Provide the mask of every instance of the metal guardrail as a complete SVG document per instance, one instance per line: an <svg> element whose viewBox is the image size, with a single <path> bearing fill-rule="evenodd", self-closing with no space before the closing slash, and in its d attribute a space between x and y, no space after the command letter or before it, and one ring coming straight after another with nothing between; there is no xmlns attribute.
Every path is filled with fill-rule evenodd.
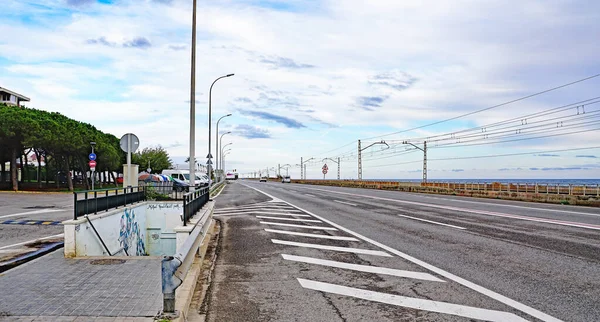
<svg viewBox="0 0 600 322"><path fill-rule="evenodd" d="M194 191L187 193L183 196L183 208L184 206L183 215L183 225L186 226L189 219L193 216L208 202L209 198L209 187L205 187Z"/></svg>
<svg viewBox="0 0 600 322"><path fill-rule="evenodd" d="M87 214L96 214L100 211L108 211L109 209L116 208L137 202L146 200L146 196L144 187L126 187L128 188L106 189L79 191L73 192L74 198L74 219Z"/></svg>

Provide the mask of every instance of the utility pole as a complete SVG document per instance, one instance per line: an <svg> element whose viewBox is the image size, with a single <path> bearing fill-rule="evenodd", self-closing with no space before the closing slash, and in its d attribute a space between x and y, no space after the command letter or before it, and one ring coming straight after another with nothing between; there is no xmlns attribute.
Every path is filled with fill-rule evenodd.
<svg viewBox="0 0 600 322"><path fill-rule="evenodd" d="M338 157L338 163L337 161L338 166L337 171L337 179L340 180L340 157Z"/></svg>
<svg viewBox="0 0 600 322"><path fill-rule="evenodd" d="M306 181L306 164L304 164L304 178Z"/></svg>
<svg viewBox="0 0 600 322"><path fill-rule="evenodd" d="M340 156L339 158L338 156L337 161L331 158L325 158L321 161L330 160L335 163L337 163L337 179L340 180Z"/></svg>
<svg viewBox="0 0 600 322"><path fill-rule="evenodd" d="M304 179L303 163L303 158L301 156L300 168L301 166L301 179Z"/></svg>
<svg viewBox="0 0 600 322"><path fill-rule="evenodd" d="M281 167L279 163L278 166L278 177L281 177L281 175L280 171Z"/></svg>
<svg viewBox="0 0 600 322"><path fill-rule="evenodd" d="M362 141L358 140L358 179L361 180L362 180L362 161L361 152L367 149L372 146L379 144L383 144L387 146L388 149L389 147L389 145L383 140L379 141L381 142L376 142L369 145L364 148L361 149L361 142Z"/></svg>
<svg viewBox="0 0 600 322"><path fill-rule="evenodd" d="M423 148L421 148L418 146L414 144L407 141L403 141L403 144L407 144L411 145L416 148L422 151L423 151L424 155L423 160L423 170L422 183L425 184L427 183L427 145L425 140L423 143Z"/></svg>

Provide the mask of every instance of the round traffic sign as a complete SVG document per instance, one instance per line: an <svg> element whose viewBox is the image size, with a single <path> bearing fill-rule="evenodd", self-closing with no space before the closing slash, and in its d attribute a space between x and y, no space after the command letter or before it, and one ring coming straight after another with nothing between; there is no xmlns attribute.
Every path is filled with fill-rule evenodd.
<svg viewBox="0 0 600 322"><path fill-rule="evenodd" d="M139 146L139 140L137 136L131 133L126 133L128 134L123 135L120 140L120 145L121 149L125 152L130 152L132 153L136 151Z"/></svg>
<svg viewBox="0 0 600 322"><path fill-rule="evenodd" d="M94 161L95 161L97 156L96 155L95 153L90 153L89 156L89 160Z"/></svg>
<svg viewBox="0 0 600 322"><path fill-rule="evenodd" d="M88 166L89 164L90 168L95 168L97 163L96 162L96 161L91 160L90 162L89 160Z"/></svg>
<svg viewBox="0 0 600 322"><path fill-rule="evenodd" d="M323 169L322 172L323 174L327 174L328 170L327 169Z"/></svg>

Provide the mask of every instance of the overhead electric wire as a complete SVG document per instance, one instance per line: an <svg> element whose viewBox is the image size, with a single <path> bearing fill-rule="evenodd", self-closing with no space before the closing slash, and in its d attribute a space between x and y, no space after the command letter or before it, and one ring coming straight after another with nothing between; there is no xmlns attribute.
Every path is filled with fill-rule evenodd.
<svg viewBox="0 0 600 322"><path fill-rule="evenodd" d="M592 79L600 76L600 74L596 74L588 77L555 87L519 98L506 102L485 108L453 117L443 120L438 121L424 125L415 127L409 129L403 130L381 135L375 136L368 138L363 139L365 140L386 137L392 135L403 133L427 127L443 123L457 119L467 116L472 115L489 110L510 104L543 94L559 89Z"/></svg>

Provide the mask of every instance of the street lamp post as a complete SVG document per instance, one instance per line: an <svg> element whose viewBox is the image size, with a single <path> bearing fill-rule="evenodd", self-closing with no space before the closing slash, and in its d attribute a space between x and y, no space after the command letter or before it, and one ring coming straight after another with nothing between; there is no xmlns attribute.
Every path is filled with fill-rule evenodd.
<svg viewBox="0 0 600 322"><path fill-rule="evenodd" d="M224 160L225 156L231 153L230 151L232 150L230 149L224 152L227 152L221 156L221 160L223 168L224 168L225 164Z"/></svg>
<svg viewBox="0 0 600 322"><path fill-rule="evenodd" d="M216 162L215 162L217 172L219 169L219 153L217 152L221 151L219 149L219 141L217 136L215 140L216 141L215 144L216 145L215 150L217 151ZM220 120L226 117L228 117L232 115L231 113L228 114L218 119L216 127L216 132L218 136L219 130L219 124ZM221 170L223 170L222 168Z"/></svg>
<svg viewBox="0 0 600 322"><path fill-rule="evenodd" d="M94 190L95 177L94 168L91 168L91 175L92 179L91 182L92 186L92 190ZM92 154L96 154L94 152L94 148L96 144L96 142L90 142Z"/></svg>
<svg viewBox="0 0 600 322"><path fill-rule="evenodd" d="M191 83L190 106L190 133L189 162L190 184L190 191L193 191L195 188L195 75L196 53L196 15L197 1L193 0L192 36L191 59Z"/></svg>
<svg viewBox="0 0 600 322"><path fill-rule="evenodd" d="M209 179L209 189L211 185L211 168L212 160L211 162L212 157L211 152L211 125L212 121L211 109L211 105L212 89L215 83L219 80L223 78L234 76L234 74L232 73L217 78L213 82L210 87L209 92L209 107L208 124L209 128L208 133L208 140L207 171Z"/></svg>
<svg viewBox="0 0 600 322"><path fill-rule="evenodd" d="M232 142L229 143L221 147L220 154L222 158L223 153L227 151L226 149L225 151L225 147L226 147L233 144ZM222 162L221 165L220 164L222 170L224 171L224 166Z"/></svg>
<svg viewBox="0 0 600 322"><path fill-rule="evenodd" d="M219 145L222 146L222 139L224 135L232 133L229 131L224 133L223 133L220 138L219 141ZM220 151L217 151L218 154Z"/></svg>

